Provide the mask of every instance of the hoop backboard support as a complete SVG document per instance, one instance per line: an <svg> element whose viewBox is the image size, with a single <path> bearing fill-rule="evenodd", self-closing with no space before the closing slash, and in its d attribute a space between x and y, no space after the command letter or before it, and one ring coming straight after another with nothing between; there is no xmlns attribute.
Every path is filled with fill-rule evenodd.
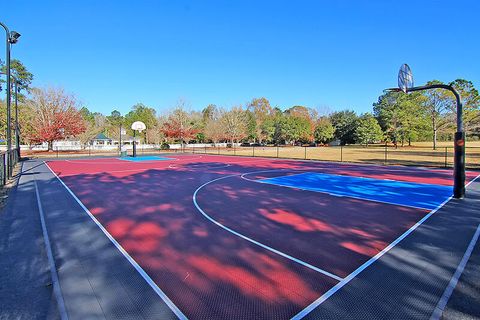
<svg viewBox="0 0 480 320"><path fill-rule="evenodd" d="M132 129L134 134L133 149L133 157L136 157L136 139L135 141L136 131L137 131L141 132L146 129L146 125L143 122L139 121L134 121L136 122L132 123L131 128Z"/></svg>
<svg viewBox="0 0 480 320"><path fill-rule="evenodd" d="M414 83L413 76L412 72L408 64L403 64L400 68L398 75L398 85L399 89L406 93L407 93L410 88L414 87Z"/></svg>
<svg viewBox="0 0 480 320"><path fill-rule="evenodd" d="M140 121L136 121L132 123L131 128L132 130L141 132L146 129L146 125L142 122Z"/></svg>
<svg viewBox="0 0 480 320"><path fill-rule="evenodd" d="M465 184L465 176L466 178L465 169L465 134L463 122L463 106L461 97L457 90L452 85L442 84L433 84L415 87L414 85L413 76L410 68L407 64L403 64L400 68L398 75L398 88L392 88L384 90L387 92L397 92L402 91L406 93L417 91L422 91L432 89L444 89L450 91L455 96L456 100L457 126L457 130L454 136L454 152L453 197L457 199L464 198L466 189Z"/></svg>

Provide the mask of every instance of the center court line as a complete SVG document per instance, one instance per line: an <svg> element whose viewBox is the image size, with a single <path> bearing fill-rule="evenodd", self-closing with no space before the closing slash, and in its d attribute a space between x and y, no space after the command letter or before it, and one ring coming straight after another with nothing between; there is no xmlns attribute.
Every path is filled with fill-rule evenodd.
<svg viewBox="0 0 480 320"><path fill-rule="evenodd" d="M80 206L89 216L97 225L100 229L115 246L132 265L137 271L164 302L179 319L184 320L188 319L183 313L170 299L157 285L143 269L127 252L115 239L106 229L94 216L71 190L56 174L49 166L45 161L43 162L50 171Z"/></svg>
<svg viewBox="0 0 480 320"><path fill-rule="evenodd" d="M233 161L231 162L221 161L225 163L224 165L217 165L216 167L212 167L208 168L207 165L215 162L204 162L203 164L191 165L189 166L187 163L187 167L190 168L194 167L195 168L200 167L201 170L205 165L206 169L219 169L229 167L233 165L234 164L253 163L269 161L272 159L251 159L253 160ZM176 164L172 164L168 167L174 169L179 168ZM218 156L216 155L208 155L211 156Z"/></svg>
<svg viewBox="0 0 480 320"><path fill-rule="evenodd" d="M123 170L101 171L91 172L86 174L112 173L134 172L150 170L165 169L170 160L163 160L165 166L159 167L147 168L127 169ZM257 159L253 160L249 160L228 162L224 165L218 166L219 167L205 168L208 169L219 169L231 166L233 164L237 164L257 162L262 162L272 160L270 159ZM104 162L96 163L92 161L70 160L49 160L52 161L56 161L60 162L63 161L71 163L80 163L96 165L101 164L125 164L121 162ZM203 159L205 156L200 156L198 157L181 159L183 158L172 158L171 161L187 161L192 160ZM168 165L168 168L175 169L180 167L175 163ZM74 176L78 174L65 174L62 176ZM202 164L196 165L199 166L205 165L211 162L205 162ZM158 161L146 161L143 163L152 163ZM198 169L203 169L202 167Z"/></svg>
<svg viewBox="0 0 480 320"><path fill-rule="evenodd" d="M195 191L192 197L193 202L198 211L206 218L213 223L225 230L239 237L276 254L288 259L304 266L332 278L338 281L342 281L344 279L336 275L325 270L321 269L299 259L293 257L269 246L248 237L220 223L204 212L202 208L198 205L197 200L197 195L200 190L211 183L228 178L237 177L241 176L241 174L234 174L214 179L207 182L198 187Z"/></svg>
<svg viewBox="0 0 480 320"><path fill-rule="evenodd" d="M230 167L235 164L252 163L262 162L274 160L279 160L277 159L264 159L266 158L261 159L249 157L250 158L252 158L252 160L234 161L231 162L221 161L225 163L225 165L219 165L215 167L211 167L209 168L205 165L213 162L206 162L203 164L195 165L191 165L189 167L187 163L188 168L192 168L193 167L195 169L199 167L199 169L200 169L204 168L199 166L205 166L205 169L219 169L223 168ZM172 164L168 167L173 169L180 168L176 164ZM207 155L210 156L219 156L217 155Z"/></svg>
<svg viewBox="0 0 480 320"><path fill-rule="evenodd" d="M80 160L71 160L67 159L55 160L47 160L50 162L63 162L61 161L72 163L77 163L94 165L105 164L112 164L123 165L126 163L124 162L120 162L124 160L122 160L117 157L112 157L114 158L101 158L99 159L114 160L118 160L116 161L96 161L100 158L86 159L88 161ZM201 159L204 157L202 156L198 156L196 157L192 157L188 158L186 157L176 158L172 157L167 160L161 160L164 161L185 161L190 160ZM157 160L150 160L152 161L148 161L136 162L137 163L154 163L159 161Z"/></svg>
<svg viewBox="0 0 480 320"><path fill-rule="evenodd" d="M347 284L359 274L368 267L375 262L410 234L447 203L453 198L453 194L449 199L446 200L435 209L425 216L419 221L385 248L376 255L367 261L350 274L321 296L313 302L308 306L291 318L291 320L298 320L304 317L324 302L333 295L344 286ZM466 186L467 187L477 179L480 175L470 181Z"/></svg>
<svg viewBox="0 0 480 320"><path fill-rule="evenodd" d="M90 175L104 173L114 173L133 172L137 172L151 170L159 170L163 169L170 168L174 169L176 167L170 167L173 165L170 165L166 166L168 163L164 163L165 166L158 167L130 169L120 170L110 170L106 169L105 171L87 172L86 174ZM61 175L64 177L71 176L75 176L79 174L77 173L74 173L70 174L65 174ZM58 160L61 161L66 161L72 163L79 163L77 162L72 162L68 160ZM178 159L173 159L171 160L178 161L182 161L184 160ZM196 159L200 159L201 157L199 158L193 158ZM193 160L191 159L184 159L187 160ZM167 160L163 161L167 162ZM98 165L97 163L94 164ZM119 163L114 163L117 164Z"/></svg>

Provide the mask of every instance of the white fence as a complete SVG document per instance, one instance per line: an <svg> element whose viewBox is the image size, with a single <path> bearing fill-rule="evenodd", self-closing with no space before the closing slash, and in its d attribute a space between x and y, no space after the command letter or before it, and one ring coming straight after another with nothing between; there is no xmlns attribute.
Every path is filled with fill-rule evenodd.
<svg viewBox="0 0 480 320"><path fill-rule="evenodd" d="M57 151L79 151L83 150L106 151L113 151L118 150L118 145L104 145L100 144L92 145L83 145L78 141L55 141L53 144L53 150ZM42 144L34 145L21 145L21 150L44 151L48 151L48 146L47 142ZM184 144L183 148L227 147L227 143L207 144ZM137 149L149 150L157 149L157 150L161 148L161 145L155 144L138 144ZM178 150L182 148L182 144L169 144L171 150ZM132 150L133 145L126 144L122 146L124 150ZM6 145L0 146L0 150L6 150ZM237 146L238 144L234 144Z"/></svg>

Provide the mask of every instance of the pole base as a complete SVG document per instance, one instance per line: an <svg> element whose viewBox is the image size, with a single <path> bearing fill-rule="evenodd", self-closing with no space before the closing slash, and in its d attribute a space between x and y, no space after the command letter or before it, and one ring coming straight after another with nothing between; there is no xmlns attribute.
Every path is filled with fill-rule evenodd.
<svg viewBox="0 0 480 320"><path fill-rule="evenodd" d="M465 198L465 132L455 132L454 147L454 182L453 197L458 199Z"/></svg>

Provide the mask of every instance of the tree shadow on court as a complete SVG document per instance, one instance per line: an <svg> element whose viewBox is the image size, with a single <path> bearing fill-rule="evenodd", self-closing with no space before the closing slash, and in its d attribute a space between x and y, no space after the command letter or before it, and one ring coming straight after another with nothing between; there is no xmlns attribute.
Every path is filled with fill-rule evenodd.
<svg viewBox="0 0 480 320"><path fill-rule="evenodd" d="M359 200L347 197L337 197L322 193L305 191L297 189L259 183L242 179L238 176L214 182L205 187L198 193L197 202L204 212L220 223L253 239L341 277L345 277L370 258L379 252L424 216L428 211L369 201ZM265 173L258 176L252 175L252 179L271 177L277 175L285 175L287 171L272 174Z"/></svg>
<svg viewBox="0 0 480 320"><path fill-rule="evenodd" d="M249 318L270 318L274 314L282 318L289 318L337 282L286 259L277 256L228 233L201 216L192 203L192 194L197 186L220 175L203 171L195 173L170 170L148 170L119 178L109 174L67 176L62 179L82 201L109 232L179 307L187 316L195 318L231 318L242 314ZM91 224L84 228L85 220L64 227L66 233L78 233L78 238L85 237L84 245L89 248L90 256L83 254L80 264L95 265L90 276L99 278L94 281L106 281L115 276L116 266L122 269L121 263L113 263L107 255L105 263L98 259L99 253L104 251L108 244L97 239L89 241L87 236L94 233ZM65 243L66 251L78 245ZM71 266L72 270L76 270L78 266Z"/></svg>

